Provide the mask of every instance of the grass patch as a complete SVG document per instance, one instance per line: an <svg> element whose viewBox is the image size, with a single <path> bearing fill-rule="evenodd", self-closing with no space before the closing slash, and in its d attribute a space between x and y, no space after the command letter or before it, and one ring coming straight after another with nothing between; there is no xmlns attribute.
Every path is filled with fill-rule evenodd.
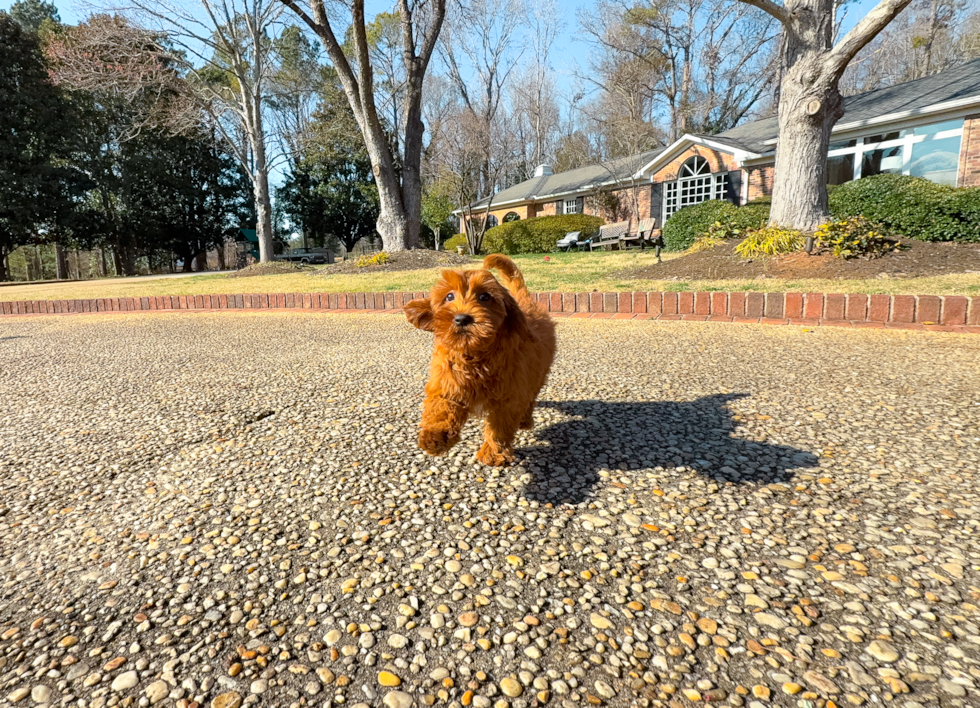
<svg viewBox="0 0 980 708"><path fill-rule="evenodd" d="M515 256L531 290L548 292L623 291L720 291L860 293L872 294L973 295L980 293L980 275L973 273L925 277L852 280L806 279L795 276L791 279L698 279L672 280L662 279L624 280L621 274L626 269L655 265L656 259L650 251L549 254L547 262L541 254ZM222 274L152 280L113 278L93 281L0 287L0 300L40 300L163 295L276 293L297 292L369 292L426 291L439 279L440 268L423 270L321 275L314 269L292 273L241 278L229 278ZM666 261L684 254L664 254ZM473 259L473 267L479 265L479 259Z"/></svg>

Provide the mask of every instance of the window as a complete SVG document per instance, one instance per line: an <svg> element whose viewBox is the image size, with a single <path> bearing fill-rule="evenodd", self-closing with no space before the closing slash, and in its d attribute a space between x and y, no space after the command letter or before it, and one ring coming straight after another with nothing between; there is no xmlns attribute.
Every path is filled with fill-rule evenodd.
<svg viewBox="0 0 980 708"><path fill-rule="evenodd" d="M894 131L884 132L862 138L831 143L828 153L827 180L829 184L840 184L849 180L885 173L910 175L925 178L938 183L955 186L963 128L963 120L953 120Z"/></svg>
<svg viewBox="0 0 980 708"><path fill-rule="evenodd" d="M487 218L486 224L486 228L488 229L496 227L499 223L498 218L493 214L489 214Z"/></svg>
<svg viewBox="0 0 980 708"><path fill-rule="evenodd" d="M677 180L665 183L663 214L664 221L682 208L713 199L725 199L728 182L728 173L711 173L707 160L699 156L695 156L686 161L681 167Z"/></svg>
<svg viewBox="0 0 980 708"><path fill-rule="evenodd" d="M903 146L896 146L889 148L872 150L863 153L861 172L861 177L866 177L884 173L891 174L901 174L903 170Z"/></svg>
<svg viewBox="0 0 980 708"><path fill-rule="evenodd" d="M583 207L583 198L574 198L564 200L564 214L578 214L582 213Z"/></svg>
<svg viewBox="0 0 980 708"><path fill-rule="evenodd" d="M937 183L952 186L956 186L961 138L957 136L923 141L912 145L909 171L910 175L927 179Z"/></svg>
<svg viewBox="0 0 980 708"><path fill-rule="evenodd" d="M508 223L520 220L520 216L515 212L512 211L507 213L503 218L503 223Z"/></svg>
<svg viewBox="0 0 980 708"><path fill-rule="evenodd" d="M827 183L830 185L838 185L854 179L854 154L846 154L833 157L829 157L827 163Z"/></svg>

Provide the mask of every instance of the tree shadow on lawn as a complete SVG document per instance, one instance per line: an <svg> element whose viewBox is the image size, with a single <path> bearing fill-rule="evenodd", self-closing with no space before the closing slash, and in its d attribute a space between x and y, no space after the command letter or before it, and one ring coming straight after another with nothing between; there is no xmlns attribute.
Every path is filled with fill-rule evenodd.
<svg viewBox="0 0 980 708"><path fill-rule="evenodd" d="M818 457L809 451L732 437L736 428L727 404L748 394L718 394L687 402L607 402L596 400L539 402L537 407L551 409L574 417L536 431L535 437L549 445L527 447L520 451L533 478L524 490L525 498L543 503L580 503L590 498L599 479L598 470L627 472L660 467L666 468L687 467L707 477L738 483L770 483L791 479L793 469L816 467Z"/></svg>

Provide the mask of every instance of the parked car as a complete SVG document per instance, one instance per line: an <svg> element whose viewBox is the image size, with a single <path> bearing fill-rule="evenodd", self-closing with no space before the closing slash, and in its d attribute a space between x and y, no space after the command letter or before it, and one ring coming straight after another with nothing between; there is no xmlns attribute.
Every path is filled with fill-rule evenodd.
<svg viewBox="0 0 980 708"><path fill-rule="evenodd" d="M304 264L328 264L334 262L333 254L329 249L315 248L294 248L275 256L275 260L284 261L296 262Z"/></svg>

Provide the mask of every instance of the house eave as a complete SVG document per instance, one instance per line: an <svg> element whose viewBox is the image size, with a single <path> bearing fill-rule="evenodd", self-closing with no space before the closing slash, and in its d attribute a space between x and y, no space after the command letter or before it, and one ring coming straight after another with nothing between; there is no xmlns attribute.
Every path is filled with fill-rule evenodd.
<svg viewBox="0 0 980 708"><path fill-rule="evenodd" d="M972 108L980 106L980 95L976 95L930 105L921 108L887 114L863 120L839 123L833 128L831 135L836 136L864 128L873 127L913 120L922 117L931 117L946 114L968 114ZM764 141L764 145L776 145L778 137Z"/></svg>
<svg viewBox="0 0 980 708"><path fill-rule="evenodd" d="M760 156L756 153L711 140L710 137L705 137L689 134L685 134L674 142L637 172L633 177L638 178L648 178L657 168L673 159L676 155L693 144L705 147L732 155L736 161L740 163Z"/></svg>

